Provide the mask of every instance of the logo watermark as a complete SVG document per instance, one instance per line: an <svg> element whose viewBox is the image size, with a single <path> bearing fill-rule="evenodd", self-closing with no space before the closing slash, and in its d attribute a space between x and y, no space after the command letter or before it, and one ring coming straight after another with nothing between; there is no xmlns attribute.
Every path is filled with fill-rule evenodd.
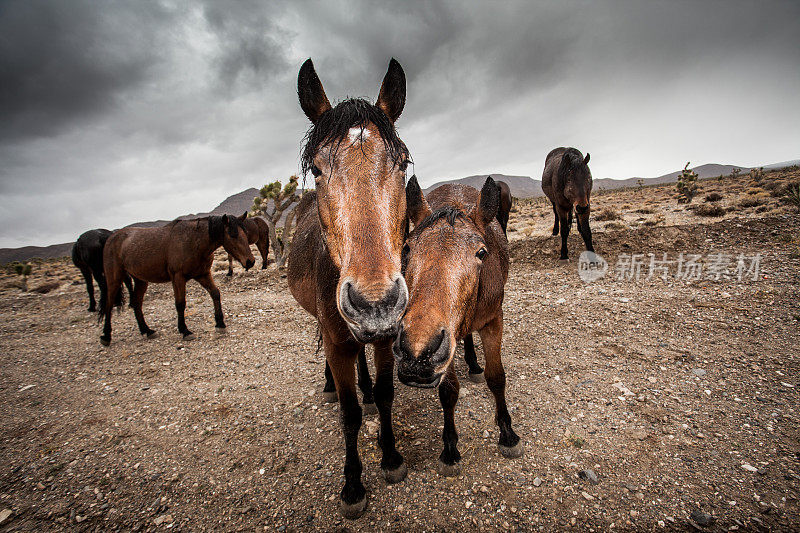
<svg viewBox="0 0 800 533"><path fill-rule="evenodd" d="M735 280L739 282L756 281L760 278L761 254L748 255L741 253L737 255L714 252L706 255L681 253L672 258L666 253L619 254L612 270L603 257L593 252L586 251L581 254L578 263L578 275L584 282L589 283L605 277L619 281L647 281L657 278L667 281L669 279L687 281L712 280L710 281Z"/></svg>

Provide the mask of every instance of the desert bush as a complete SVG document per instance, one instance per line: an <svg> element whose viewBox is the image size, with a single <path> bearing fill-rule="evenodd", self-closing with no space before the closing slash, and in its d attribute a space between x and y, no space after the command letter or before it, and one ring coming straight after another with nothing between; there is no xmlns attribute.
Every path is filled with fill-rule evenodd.
<svg viewBox="0 0 800 533"><path fill-rule="evenodd" d="M719 201L723 199L723 197L720 193L714 192L710 193L705 196L705 201L708 202L715 202Z"/></svg>
<svg viewBox="0 0 800 533"><path fill-rule="evenodd" d="M621 218L620 214L617 211L610 207L606 207L596 213L594 217L596 221L608 221L617 220Z"/></svg>
<svg viewBox="0 0 800 533"><path fill-rule="evenodd" d="M651 214L655 213L655 209L647 207L643 208L640 208L634 211L637 213L644 214Z"/></svg>
<svg viewBox="0 0 800 533"><path fill-rule="evenodd" d="M27 282L30 275L32 271L32 265L29 263L21 263L17 262L13 264L13 269L16 274L22 278L21 283L21 287L24 292L28 290Z"/></svg>
<svg viewBox="0 0 800 533"><path fill-rule="evenodd" d="M621 230L626 228L625 224L622 223L617 221L613 221L606 224L605 227L606 230Z"/></svg>
<svg viewBox="0 0 800 533"><path fill-rule="evenodd" d="M789 185L786 192L784 197L786 202L800 210L800 183L798 183L793 185Z"/></svg>
<svg viewBox="0 0 800 533"><path fill-rule="evenodd" d="M688 168L690 163L689 161L678 177L676 188L678 192L678 203L682 203L689 204L697 193L698 187L697 183L698 175L694 171Z"/></svg>
<svg viewBox="0 0 800 533"><path fill-rule="evenodd" d="M709 217L718 217L722 216L726 213L726 209L718 205L714 204L699 204L692 209L696 215L700 216Z"/></svg>
<svg viewBox="0 0 800 533"><path fill-rule="evenodd" d="M663 224L665 220L665 218L662 214L657 216L643 222L643 225L648 226L657 226Z"/></svg>
<svg viewBox="0 0 800 533"><path fill-rule="evenodd" d="M739 207L743 208L747 208L756 207L762 205L763 201L758 198L752 197L754 198L745 198L738 203Z"/></svg>
<svg viewBox="0 0 800 533"><path fill-rule="evenodd" d="M31 292L42 294L46 294L60 287L60 283L56 281L49 281L41 284L31 289Z"/></svg>
<svg viewBox="0 0 800 533"><path fill-rule="evenodd" d="M763 166L759 168L752 168L750 171L750 176L754 181L758 182L763 178L764 174Z"/></svg>

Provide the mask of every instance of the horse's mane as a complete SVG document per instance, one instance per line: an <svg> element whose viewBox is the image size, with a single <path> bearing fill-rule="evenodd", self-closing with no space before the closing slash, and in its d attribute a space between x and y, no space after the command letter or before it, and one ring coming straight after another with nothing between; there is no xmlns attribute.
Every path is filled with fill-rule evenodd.
<svg viewBox="0 0 800 533"><path fill-rule="evenodd" d="M303 174L307 174L313 166L313 159L320 147L332 143L330 159L334 159L344 139L348 138L348 133L351 128L358 127L363 129L371 122L376 128L383 141L391 161L396 164L402 163L404 159L409 157L408 149L398 135L393 124L382 110L364 99L358 98L352 98L343 101L321 115L317 121L307 132L304 138L305 144L302 150L301 159L301 170Z"/></svg>
<svg viewBox="0 0 800 533"><path fill-rule="evenodd" d="M454 226L456 219L466 217L465 213L456 207L452 206L444 206L432 212L432 214L425 218L419 225L415 227L415 231L422 231L431 226L440 219L444 218L452 226Z"/></svg>
<svg viewBox="0 0 800 533"><path fill-rule="evenodd" d="M580 151L574 148L567 148L563 154L562 159L557 172L561 180L566 179L570 169L575 170L586 168L589 166L584 163L584 158Z"/></svg>

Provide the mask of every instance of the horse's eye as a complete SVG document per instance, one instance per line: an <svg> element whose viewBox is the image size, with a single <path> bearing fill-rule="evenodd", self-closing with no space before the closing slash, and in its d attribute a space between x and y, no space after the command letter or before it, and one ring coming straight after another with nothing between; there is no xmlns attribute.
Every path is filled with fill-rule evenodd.
<svg viewBox="0 0 800 533"><path fill-rule="evenodd" d="M488 253L486 249L485 248L481 248L476 254L476 256L479 260L483 261L487 254Z"/></svg>
<svg viewBox="0 0 800 533"><path fill-rule="evenodd" d="M408 160L406 160L399 164L399 169L404 172L406 171L408 164Z"/></svg>
<svg viewBox="0 0 800 533"><path fill-rule="evenodd" d="M322 173L322 172L316 165L312 165L311 170L312 175L316 178L317 177L319 177Z"/></svg>

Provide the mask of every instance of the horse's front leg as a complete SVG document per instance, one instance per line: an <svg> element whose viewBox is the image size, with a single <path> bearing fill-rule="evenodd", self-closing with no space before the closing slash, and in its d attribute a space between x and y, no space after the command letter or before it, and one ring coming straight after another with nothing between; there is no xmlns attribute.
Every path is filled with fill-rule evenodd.
<svg viewBox="0 0 800 533"><path fill-rule="evenodd" d="M496 405L496 422L500 430L499 450L502 455L508 458L520 457L524 451L523 443L514 431L511 424L511 418L507 408L505 395L506 377L501 356L501 346L503 326L502 314L490 322L479 331L486 361L485 375L487 384L494 397Z"/></svg>
<svg viewBox="0 0 800 533"><path fill-rule="evenodd" d="M176 311L177 311L178 323L178 330L183 336L184 340L190 340L195 338L194 334L187 328L185 321L186 293L186 278L181 274L175 274L172 279Z"/></svg>
<svg viewBox="0 0 800 533"><path fill-rule="evenodd" d="M460 385L454 369L454 364L452 360L438 388L439 396L444 416L444 427L442 435L444 447L439 459L437 470L440 475L451 477L459 476L461 456L457 448L458 437L454 421L454 411L459 395Z"/></svg>
<svg viewBox="0 0 800 533"><path fill-rule="evenodd" d="M366 490L361 480L362 464L358 453L357 442L362 420L362 410L358 401L356 385L355 365L359 347L355 342L349 342L341 345L333 343L327 334L323 331L323 343L325 354L333 376L338 394L346 451L344 471L345 477L345 483L340 495L340 510L344 517L351 519L357 518L363 514L366 508L367 502Z"/></svg>
<svg viewBox="0 0 800 533"><path fill-rule="evenodd" d="M219 329L224 329L226 326L221 305L221 297L219 289L215 284L210 272L204 276L197 279L198 283L208 292L212 299L214 307L215 317L215 327Z"/></svg>
<svg viewBox="0 0 800 533"><path fill-rule="evenodd" d="M357 360L358 386L362 393L362 407L364 415L373 415L377 413L373 391L373 383L369 371L369 367L366 358L366 353L365 346L362 346L359 352Z"/></svg>
<svg viewBox="0 0 800 533"><path fill-rule="evenodd" d="M392 421L392 406L394 395L394 357L391 346L392 341L385 341L375 345L375 360L376 372L374 390L374 396L380 419L379 445L382 451L381 467L387 483L396 483L402 481L407 476L407 467L402 456L396 449Z"/></svg>

